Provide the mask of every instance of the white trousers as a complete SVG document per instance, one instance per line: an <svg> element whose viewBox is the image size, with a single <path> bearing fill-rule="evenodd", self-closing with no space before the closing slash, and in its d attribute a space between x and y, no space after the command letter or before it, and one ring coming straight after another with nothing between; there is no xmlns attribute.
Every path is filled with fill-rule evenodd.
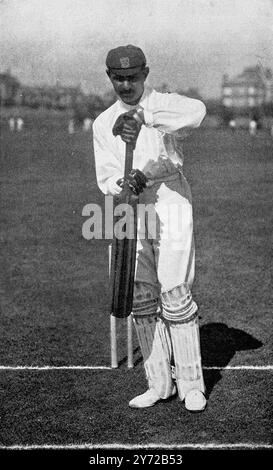
<svg viewBox="0 0 273 470"><path fill-rule="evenodd" d="M140 209L142 204L146 206L145 219L143 215L144 209L139 211L140 215L138 219L138 239L136 265L136 282L145 282L164 292L168 291L174 287L183 283L191 287L194 277L194 269L195 255L193 234L192 203L190 187L183 175L177 173L168 177L148 188L141 194L139 199Z"/></svg>

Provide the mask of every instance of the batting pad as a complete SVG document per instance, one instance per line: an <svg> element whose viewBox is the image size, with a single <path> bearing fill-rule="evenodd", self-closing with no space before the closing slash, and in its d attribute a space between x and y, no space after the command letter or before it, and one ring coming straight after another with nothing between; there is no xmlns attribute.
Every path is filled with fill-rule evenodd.
<svg viewBox="0 0 273 470"><path fill-rule="evenodd" d="M171 364L170 366L172 348L168 330L165 324L161 318L155 315L141 316L134 315L133 316L138 339L143 357L145 371L149 386L151 388L155 389L160 398L165 399L171 395L173 388L173 384L171 374Z"/></svg>
<svg viewBox="0 0 273 470"><path fill-rule="evenodd" d="M159 306L158 291L157 287L152 284L144 283L146 282L135 281L134 286L133 312L138 318L141 314L142 315L146 316L150 314L155 315L158 311Z"/></svg>
<svg viewBox="0 0 273 470"><path fill-rule="evenodd" d="M187 323L193 319L197 314L198 307L194 300L193 300L191 292L187 283L183 283L167 291L161 293L162 313L163 317L167 320L177 322L183 322Z"/></svg>
<svg viewBox="0 0 273 470"><path fill-rule="evenodd" d="M205 391L201 361L200 340L198 318L196 318L188 323L184 323L170 322L169 324L175 364L175 372L177 385L180 399L183 401L187 392L193 389L198 389L204 393Z"/></svg>

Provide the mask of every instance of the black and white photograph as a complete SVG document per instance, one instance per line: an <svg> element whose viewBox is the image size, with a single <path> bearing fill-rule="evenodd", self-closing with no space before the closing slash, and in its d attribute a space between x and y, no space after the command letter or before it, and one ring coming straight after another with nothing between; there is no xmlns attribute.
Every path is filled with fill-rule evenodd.
<svg viewBox="0 0 273 470"><path fill-rule="evenodd" d="M0 460L11 463L51 463L120 468L148 465L193 465L199 459L208 465L252 461L272 450L273 386L272 330L273 72L273 0L0 0L0 307Z"/></svg>

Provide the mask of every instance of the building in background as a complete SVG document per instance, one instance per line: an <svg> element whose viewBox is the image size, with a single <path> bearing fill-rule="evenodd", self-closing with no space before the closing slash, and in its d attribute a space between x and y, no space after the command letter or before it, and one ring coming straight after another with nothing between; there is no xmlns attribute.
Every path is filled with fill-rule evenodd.
<svg viewBox="0 0 273 470"><path fill-rule="evenodd" d="M273 80L272 71L269 69L264 69L261 65L256 65L258 66L245 68L242 73L230 79L227 75L223 75L222 88L222 103L224 107L232 109L234 113L242 111L250 111L255 109L259 109L265 105L272 103L273 99Z"/></svg>
<svg viewBox="0 0 273 470"><path fill-rule="evenodd" d="M25 116L24 110L29 108L35 111L40 110L64 111L64 117L68 112L70 119L70 133L72 133L72 121L74 130L75 126L84 124L84 130L90 129L90 123L107 107L102 98L95 94L85 94L82 90L80 86L64 86L57 81L56 86L42 85L27 85L21 84L9 71L0 74L0 105L1 109L10 107L6 110L5 114L10 130L23 130L23 122L19 121ZM43 113L38 113L38 121ZM0 113L1 120L4 113ZM28 117L28 126L30 121Z"/></svg>

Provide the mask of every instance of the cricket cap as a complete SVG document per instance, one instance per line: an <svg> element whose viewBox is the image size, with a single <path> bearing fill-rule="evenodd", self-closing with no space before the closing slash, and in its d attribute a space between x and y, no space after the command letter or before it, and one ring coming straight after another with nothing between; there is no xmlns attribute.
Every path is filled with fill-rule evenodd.
<svg viewBox="0 0 273 470"><path fill-rule="evenodd" d="M108 68L110 70L121 75L128 75L135 71L133 70L146 65L146 60L145 56L143 52L140 48L133 45L127 45L125 46L120 46L116 48L109 51L107 55L106 61L106 65Z"/></svg>

